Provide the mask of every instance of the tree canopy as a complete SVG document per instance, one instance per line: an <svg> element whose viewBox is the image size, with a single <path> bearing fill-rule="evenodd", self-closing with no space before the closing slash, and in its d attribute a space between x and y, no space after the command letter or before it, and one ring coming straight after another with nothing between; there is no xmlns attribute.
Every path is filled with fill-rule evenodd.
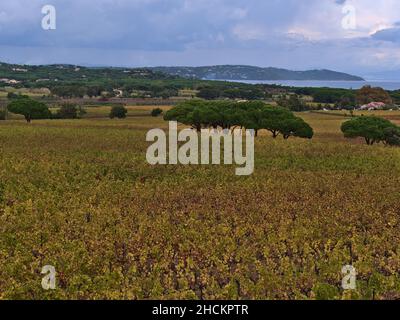
<svg viewBox="0 0 400 320"><path fill-rule="evenodd" d="M23 115L28 123L32 120L37 119L51 119L52 115L48 108L46 104L39 102L29 98L24 97L19 99L12 100L8 105L7 109L11 112L17 114Z"/></svg>
<svg viewBox="0 0 400 320"><path fill-rule="evenodd" d="M300 118L295 116L291 111L285 108L269 106L260 101L243 102L225 101L212 101L192 100L180 104L168 111L163 118L167 121L176 121L189 126L199 131L204 128L212 128L233 129L238 127L255 130L256 134L261 130L269 130L275 138L281 135L286 139L292 136L311 139L313 136L313 130L305 121Z"/></svg>
<svg viewBox="0 0 400 320"><path fill-rule="evenodd" d="M357 104L362 105L367 104L373 102L382 102L389 105L393 103L393 101L389 94L383 89L379 87L364 86L364 87L358 90L356 94L356 98Z"/></svg>
<svg viewBox="0 0 400 320"><path fill-rule="evenodd" d="M381 118L373 116L360 116L352 119L342 124L341 130L346 138L356 138L360 137L364 138L367 144L371 145L382 142L389 145L396 145L399 139L400 135L400 128L393 123L388 120Z"/></svg>

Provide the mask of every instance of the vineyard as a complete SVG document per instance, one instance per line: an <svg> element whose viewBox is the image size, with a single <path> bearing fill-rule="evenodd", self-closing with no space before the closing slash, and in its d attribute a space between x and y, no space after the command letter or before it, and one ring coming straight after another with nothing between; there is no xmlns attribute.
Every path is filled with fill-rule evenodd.
<svg viewBox="0 0 400 320"><path fill-rule="evenodd" d="M255 173L247 178L234 175L234 166L150 166L146 161L146 131L159 127L167 130L168 122L145 115L146 109L138 109L138 114L123 120L112 120L92 115L80 120L38 120L28 124L22 120L0 121L0 299L400 299L400 187L400 149L380 145L368 146L361 140L345 140L339 126L348 118L340 114L306 113L298 115L314 128L314 140L271 138L269 133L261 131L255 142ZM41 285L43 265L53 265L57 272L57 290L44 291ZM343 290L341 269L346 265L353 265L357 271L357 290ZM394 111L381 114L400 125L400 112Z"/></svg>

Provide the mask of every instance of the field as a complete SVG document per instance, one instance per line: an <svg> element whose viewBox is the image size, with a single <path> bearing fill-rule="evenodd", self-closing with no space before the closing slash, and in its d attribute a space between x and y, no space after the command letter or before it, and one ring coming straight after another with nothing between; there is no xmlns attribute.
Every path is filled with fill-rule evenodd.
<svg viewBox="0 0 400 320"><path fill-rule="evenodd" d="M248 177L235 176L234 166L150 166L146 161L146 132L154 127L167 128L167 124L160 118L149 117L150 107L132 107L126 120L106 119L107 109L92 108L84 120L38 120L29 125L21 120L0 121L0 299L273 299L393 299L400 298L400 187L400 149L366 145L360 140L345 140L340 132L340 125L346 118L341 115L306 113L302 115L316 131L314 140L274 140L265 132L256 139L255 173ZM57 290L46 291L41 288L41 270L44 265L54 265L57 272ZM353 264L357 271L357 290L342 291L342 267ZM388 112L383 114L400 124L400 112Z"/></svg>

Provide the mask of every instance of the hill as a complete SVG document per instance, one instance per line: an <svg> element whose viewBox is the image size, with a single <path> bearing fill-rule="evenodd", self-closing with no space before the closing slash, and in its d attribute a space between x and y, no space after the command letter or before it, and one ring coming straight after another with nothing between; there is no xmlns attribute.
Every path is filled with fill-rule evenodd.
<svg viewBox="0 0 400 320"><path fill-rule="evenodd" d="M123 68L103 67L99 68L78 66L74 65L59 64L55 65L24 65L0 63L0 77L3 82L8 79L10 79L21 82L33 82L82 81L86 82L104 80L112 80L116 81L120 80L139 79L147 79L151 80L158 79L167 79L172 77L163 73L159 73L145 68Z"/></svg>
<svg viewBox="0 0 400 320"><path fill-rule="evenodd" d="M151 68L152 70L186 78L191 78L213 80L321 80L328 81L332 80L342 81L364 81L364 79L360 77L344 73L328 70L291 71L291 70L268 67L269 68L264 68L251 66L237 65L223 65L219 66L189 67L159 67Z"/></svg>

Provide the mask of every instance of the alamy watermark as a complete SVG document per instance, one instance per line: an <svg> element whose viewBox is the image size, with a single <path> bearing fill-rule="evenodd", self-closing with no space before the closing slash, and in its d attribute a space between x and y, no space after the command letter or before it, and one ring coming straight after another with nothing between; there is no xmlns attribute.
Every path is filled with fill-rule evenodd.
<svg viewBox="0 0 400 320"><path fill-rule="evenodd" d="M50 265L47 265L43 267L41 271L41 274L45 274L45 275L42 279L41 284L43 289L46 290L55 290L56 288L56 271L54 266Z"/></svg>
<svg viewBox="0 0 400 320"><path fill-rule="evenodd" d="M234 163L241 167L236 169L236 175L241 176L251 175L254 171L254 144L255 130L245 130L245 148L243 148L243 130L239 129L231 130L204 129L199 133L193 129L184 129L178 133L176 121L169 121L169 127L168 144L167 141L167 135L162 129L153 129L148 132L145 140L149 142L154 142L147 150L146 158L149 164L154 165L164 165L168 164L175 165L179 163L185 165L205 165L212 164L217 165L221 164L221 142L223 142L224 148L224 164L229 165ZM186 142L181 146L178 149L178 142ZM245 150L245 156L242 155Z"/></svg>
<svg viewBox="0 0 400 320"><path fill-rule="evenodd" d="M42 19L42 29L45 30L56 30L57 25L56 22L56 8L52 5L47 5L43 6L41 11L44 16Z"/></svg>
<svg viewBox="0 0 400 320"><path fill-rule="evenodd" d="M345 290L356 290L356 281L357 273L356 269L352 266L351 265L347 265L342 268L342 273L344 276L342 280L342 288Z"/></svg>
<svg viewBox="0 0 400 320"><path fill-rule="evenodd" d="M353 5L347 4L348 5L344 5L342 9L342 14L343 12L344 16L342 20L342 28L346 30L355 30L357 27L357 18L356 9Z"/></svg>

